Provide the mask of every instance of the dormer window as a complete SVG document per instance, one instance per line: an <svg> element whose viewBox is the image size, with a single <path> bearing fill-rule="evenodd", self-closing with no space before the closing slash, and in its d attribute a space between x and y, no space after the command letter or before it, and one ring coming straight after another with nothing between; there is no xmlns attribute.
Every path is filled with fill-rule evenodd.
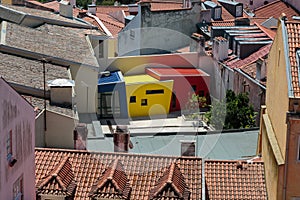
<svg viewBox="0 0 300 200"><path fill-rule="evenodd" d="M214 13L215 11L214 15L214 19L216 19L214 20L221 19L221 10L222 12L221 7L217 7L216 9L215 7Z"/></svg>
<svg viewBox="0 0 300 200"><path fill-rule="evenodd" d="M236 7L236 17L241 17L243 12L243 6L241 5L237 6Z"/></svg>

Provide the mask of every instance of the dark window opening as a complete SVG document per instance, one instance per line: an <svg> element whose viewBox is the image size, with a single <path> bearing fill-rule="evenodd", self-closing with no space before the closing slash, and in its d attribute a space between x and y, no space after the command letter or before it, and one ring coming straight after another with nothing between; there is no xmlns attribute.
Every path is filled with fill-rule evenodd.
<svg viewBox="0 0 300 200"><path fill-rule="evenodd" d="M192 85L192 88L193 92L196 92L196 88L197 89L196 85Z"/></svg>
<svg viewBox="0 0 300 200"><path fill-rule="evenodd" d="M104 56L104 41L100 40L99 43L99 58L103 58Z"/></svg>
<svg viewBox="0 0 300 200"><path fill-rule="evenodd" d="M136 96L130 96L130 103L136 103Z"/></svg>
<svg viewBox="0 0 300 200"><path fill-rule="evenodd" d="M201 90L199 92L199 97L204 97L204 92L205 91Z"/></svg>
<svg viewBox="0 0 300 200"><path fill-rule="evenodd" d="M174 93L172 93L171 103L171 107L174 108L176 107L176 94Z"/></svg>
<svg viewBox="0 0 300 200"><path fill-rule="evenodd" d="M268 1L264 1L264 5L268 4L269 2Z"/></svg>
<svg viewBox="0 0 300 200"><path fill-rule="evenodd" d="M160 89L156 90L146 90L146 94L148 95L149 94L164 94L164 90L163 89Z"/></svg>
<svg viewBox="0 0 300 200"><path fill-rule="evenodd" d="M195 156L195 142L182 142L181 145L181 155L184 156Z"/></svg>
<svg viewBox="0 0 300 200"><path fill-rule="evenodd" d="M253 0L250 0L250 5L253 5Z"/></svg>
<svg viewBox="0 0 300 200"><path fill-rule="evenodd" d="M141 106L147 106L147 99L141 99Z"/></svg>

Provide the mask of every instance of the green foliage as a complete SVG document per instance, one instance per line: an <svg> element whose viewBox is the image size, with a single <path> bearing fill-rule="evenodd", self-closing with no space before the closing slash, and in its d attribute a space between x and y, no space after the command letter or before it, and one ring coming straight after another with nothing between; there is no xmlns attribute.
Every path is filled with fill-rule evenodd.
<svg viewBox="0 0 300 200"><path fill-rule="evenodd" d="M225 129L233 129L246 128L250 128L255 126L256 114L252 105L249 105L249 99L247 93L241 93L237 95L231 90L226 91L226 104L222 100L221 102L214 100L210 111L206 113L207 121L217 129L221 129L222 127Z"/></svg>
<svg viewBox="0 0 300 200"><path fill-rule="evenodd" d="M199 112L199 108L203 108L207 107L207 101L206 97L199 97L201 96L194 94L196 93L193 93L190 98L186 105L186 110L188 113L192 113Z"/></svg>

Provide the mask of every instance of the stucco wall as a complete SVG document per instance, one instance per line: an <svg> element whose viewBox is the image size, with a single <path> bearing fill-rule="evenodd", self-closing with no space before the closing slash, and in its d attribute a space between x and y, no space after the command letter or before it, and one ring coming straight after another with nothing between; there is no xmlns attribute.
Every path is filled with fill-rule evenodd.
<svg viewBox="0 0 300 200"><path fill-rule="evenodd" d="M97 90L98 70L94 68L83 66L73 66L69 69L71 69L72 79L75 80L75 92L74 103L76 104L77 110L80 113L96 113L97 105Z"/></svg>
<svg viewBox="0 0 300 200"><path fill-rule="evenodd" d="M297 9L299 13L300 9L300 1L298 0L284 0L296 9Z"/></svg>
<svg viewBox="0 0 300 200"><path fill-rule="evenodd" d="M127 84L126 86L126 90L128 107L129 117L147 116L160 115L164 115L169 113L169 110L172 92L173 86L173 81L162 81L164 82L146 83L141 83ZM158 89L162 89L164 90L164 94L146 94L146 90L160 90ZM136 96L136 103L130 103L130 97L132 96ZM141 103L142 99L147 99L147 105L143 106Z"/></svg>
<svg viewBox="0 0 300 200"><path fill-rule="evenodd" d="M250 0L237 0L235 1L240 2L244 4L244 7L245 9L247 4L251 10L252 8L252 10L264 5L264 2L267 1L269 3L274 2L272 1L276 1L276 0L253 0L253 5L250 5Z"/></svg>
<svg viewBox="0 0 300 200"><path fill-rule="evenodd" d="M201 6L197 3L193 4L191 9L178 10L160 11L150 11L150 5L146 3L143 4L139 4L141 5L141 42L140 46L142 55L147 54L164 52L165 51L172 51L182 47L188 46L190 41L190 37L193 33L197 31L196 24L200 22L200 16Z"/></svg>
<svg viewBox="0 0 300 200"><path fill-rule="evenodd" d="M50 111L47 110L46 114L47 118L46 125L47 123L47 129L45 133L45 141L46 147L59 148L74 149L73 132L77 123L77 122L78 121L73 118L57 113Z"/></svg>
<svg viewBox="0 0 300 200"><path fill-rule="evenodd" d="M148 67L159 67L163 66L176 67L189 67L198 66L198 53L194 52L190 52L192 53L171 54L153 55L135 56L121 57L113 58L109 58L109 65L108 69L111 70L119 70L125 75L132 75L145 74L145 68Z"/></svg>
<svg viewBox="0 0 300 200"><path fill-rule="evenodd" d="M13 199L13 185L19 177L23 176L23 200L30 200L35 199L35 177L34 154L35 114L31 105L26 101L16 92L2 79L0 77L0 151L0 199L6 200L7 199ZM7 141L10 130L12 134L12 156L18 161L10 168L7 158Z"/></svg>
<svg viewBox="0 0 300 200"><path fill-rule="evenodd" d="M285 52L283 44L282 33L282 27L279 25L276 37L271 48L268 60L267 81L266 101L266 105L268 110L268 114L280 148L283 157L285 157L286 139L287 128L286 123L286 112L288 111L289 99L287 80L287 76Z"/></svg>
<svg viewBox="0 0 300 200"><path fill-rule="evenodd" d="M263 126L261 127L262 135L262 155L264 163L265 169L266 185L268 197L268 199L272 199L275 200L277 199L278 175L278 168L279 168L276 161L270 144L268 139L264 122L260 124Z"/></svg>
<svg viewBox="0 0 300 200"><path fill-rule="evenodd" d="M290 137L288 142L289 148L288 158L287 173L287 198L285 199L291 199L291 197L300 197L300 190L299 185L300 181L300 177L299 173L300 169L300 162L298 159L297 161L298 155L298 147L300 140L299 141L300 133L300 119L291 117L289 121L290 125L290 134L289 132Z"/></svg>
<svg viewBox="0 0 300 200"><path fill-rule="evenodd" d="M45 135L44 118L44 111L42 111L37 117L36 115L35 124L35 147L45 147Z"/></svg>

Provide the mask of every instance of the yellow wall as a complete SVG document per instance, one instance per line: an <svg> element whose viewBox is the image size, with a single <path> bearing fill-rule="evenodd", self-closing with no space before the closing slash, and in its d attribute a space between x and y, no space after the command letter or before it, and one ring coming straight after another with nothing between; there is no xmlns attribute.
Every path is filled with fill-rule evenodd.
<svg viewBox="0 0 300 200"><path fill-rule="evenodd" d="M278 142L282 154L285 158L286 138L287 127L286 124L286 112L288 111L289 101L286 68L285 55L283 42L282 35L282 27L279 25L276 37L274 41L268 58L267 79L266 104L270 120Z"/></svg>
<svg viewBox="0 0 300 200"><path fill-rule="evenodd" d="M2 0L2 4L7 4L12 5L12 0Z"/></svg>
<svg viewBox="0 0 300 200"><path fill-rule="evenodd" d="M277 186L278 178L278 167L277 162L274 156L273 151L270 144L268 139L266 130L265 125L264 123L261 123L262 139L262 155L264 163L265 169L266 186L267 190L268 198L269 199L277 200L277 190L278 184Z"/></svg>
<svg viewBox="0 0 300 200"><path fill-rule="evenodd" d="M167 81L157 81L149 82L150 78L145 75L144 76L132 77L125 77L126 89L127 97L127 101L129 116L132 117L146 116L161 115L168 114L169 110L172 93L173 85L173 80ZM158 90L163 88L164 92L163 94L146 94L146 90ZM130 103L130 96L136 96L136 103ZM141 103L142 99L147 99L147 105L142 107ZM142 81L141 77L144 77L145 82Z"/></svg>

